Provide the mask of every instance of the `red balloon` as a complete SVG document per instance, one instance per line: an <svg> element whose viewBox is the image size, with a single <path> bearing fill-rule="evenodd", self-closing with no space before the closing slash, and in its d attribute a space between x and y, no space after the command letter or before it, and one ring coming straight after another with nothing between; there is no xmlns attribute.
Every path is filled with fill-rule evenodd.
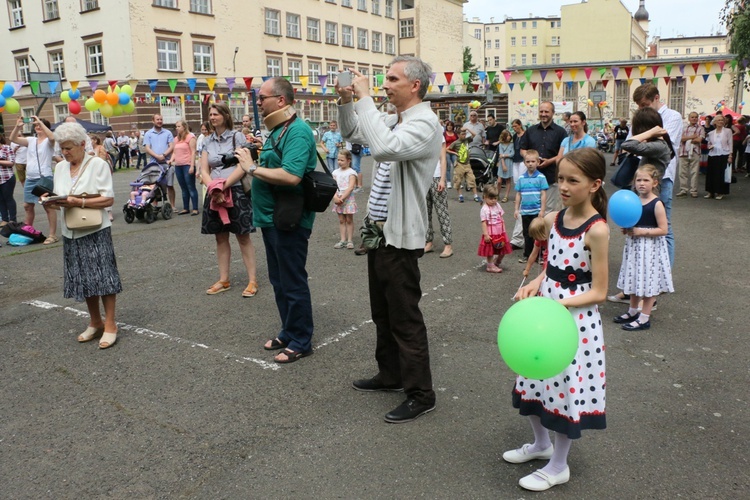
<svg viewBox="0 0 750 500"><path fill-rule="evenodd" d="M81 106L79 102L74 100L73 100L68 103L68 105L70 113L74 115L78 115L81 111Z"/></svg>

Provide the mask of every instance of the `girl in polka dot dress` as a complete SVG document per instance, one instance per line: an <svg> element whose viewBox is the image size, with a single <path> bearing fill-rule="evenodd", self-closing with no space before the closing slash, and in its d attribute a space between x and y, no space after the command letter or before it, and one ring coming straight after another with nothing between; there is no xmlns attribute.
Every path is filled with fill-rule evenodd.
<svg viewBox="0 0 750 500"><path fill-rule="evenodd" d="M609 231L606 222L607 197L602 187L606 164L603 155L593 148L583 148L568 152L559 163L558 183L564 209L547 215L544 219L549 231L547 267L543 273L519 291L517 296L519 300L538 295L552 298L568 308L578 326L579 344L575 358L561 374L544 380L533 380L518 376L512 395L513 406L529 419L534 435L532 443L504 453L503 458L510 463L522 463L536 459L549 459L548 465L518 481L521 487L534 491L543 491L568 481L570 476L567 458L573 440L580 438L582 429L605 429L605 362L602 323L597 305L606 299L608 272L608 245ZM555 431L554 447L547 430Z"/></svg>
<svg viewBox="0 0 750 500"><path fill-rule="evenodd" d="M674 291L666 236L668 232L668 222L665 208L655 192L658 186L659 172L653 165L647 164L637 168L634 185L643 206L642 216L633 228L623 228L622 233L627 234L617 286L630 296L630 306L627 313L614 318L614 322L621 325L624 330L633 331L650 329L650 315L657 296L661 293ZM640 313L637 308L640 300L644 301Z"/></svg>

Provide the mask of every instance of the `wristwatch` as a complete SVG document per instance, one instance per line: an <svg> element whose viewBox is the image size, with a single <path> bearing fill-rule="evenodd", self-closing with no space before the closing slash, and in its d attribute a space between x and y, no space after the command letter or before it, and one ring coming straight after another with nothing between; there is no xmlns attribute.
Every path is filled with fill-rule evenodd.
<svg viewBox="0 0 750 500"><path fill-rule="evenodd" d="M258 167L259 166L255 163L254 162L251 166L246 169L244 169L247 174L252 174Z"/></svg>

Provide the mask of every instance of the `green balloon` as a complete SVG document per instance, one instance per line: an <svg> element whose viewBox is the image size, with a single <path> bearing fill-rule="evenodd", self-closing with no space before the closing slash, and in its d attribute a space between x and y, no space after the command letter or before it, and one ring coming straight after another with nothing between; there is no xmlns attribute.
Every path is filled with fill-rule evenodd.
<svg viewBox="0 0 750 500"><path fill-rule="evenodd" d="M123 106L119 104L118 104L113 107L114 116L121 116L123 113Z"/></svg>
<svg viewBox="0 0 750 500"><path fill-rule="evenodd" d="M127 104L122 106L123 112L126 114L130 114L134 111L135 105L134 101L130 100Z"/></svg>
<svg viewBox="0 0 750 500"><path fill-rule="evenodd" d="M578 328L569 310L554 300L543 297L532 297L520 301L510 307L503 317L498 328L498 345L502 358L512 371L524 377L537 380L552 377L561 373L574 359L579 346Z"/></svg>
<svg viewBox="0 0 750 500"><path fill-rule="evenodd" d="M5 111L12 114L18 113L20 110L20 105L16 99L12 98L7 98L6 103L4 107Z"/></svg>
<svg viewBox="0 0 750 500"><path fill-rule="evenodd" d="M114 110L112 106L109 103L105 102L106 103L102 104L99 110L102 115L103 116L107 118L112 117L114 114Z"/></svg>
<svg viewBox="0 0 750 500"><path fill-rule="evenodd" d="M126 84L121 87L121 92L127 94L128 96L132 96L133 92L133 88L128 84Z"/></svg>
<svg viewBox="0 0 750 500"><path fill-rule="evenodd" d="M84 105L87 110L92 112L95 111L100 108L101 105L97 102L95 101L93 97L91 97L86 100Z"/></svg>
<svg viewBox="0 0 750 500"><path fill-rule="evenodd" d="M64 103L69 103L71 100L71 98L69 94L69 91L66 90L66 91L61 92L60 96L60 100Z"/></svg>

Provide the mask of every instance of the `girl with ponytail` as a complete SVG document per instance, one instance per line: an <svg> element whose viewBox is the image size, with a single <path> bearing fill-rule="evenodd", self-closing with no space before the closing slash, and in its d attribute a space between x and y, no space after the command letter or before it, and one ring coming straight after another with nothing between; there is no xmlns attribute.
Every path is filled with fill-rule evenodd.
<svg viewBox="0 0 750 500"><path fill-rule="evenodd" d="M520 289L516 298L521 300L538 295L553 299L568 308L577 325L580 343L575 358L561 374L539 381L518 376L512 396L513 406L529 419L534 435L533 442L504 453L503 458L509 463L522 463L537 459L548 459L546 466L518 481L521 487L534 491L542 491L569 481L570 475L567 459L573 440L581 438L581 431L588 429L604 429L606 425L605 398L605 362L602 324L597 304L605 300L608 276L608 248L609 230L605 220L607 200L602 184L606 169L605 159L598 150L583 147L566 154L559 163L557 179L564 209L545 216L545 224L549 233L547 268L528 285ZM549 430L555 431L554 443L550 438Z"/></svg>

